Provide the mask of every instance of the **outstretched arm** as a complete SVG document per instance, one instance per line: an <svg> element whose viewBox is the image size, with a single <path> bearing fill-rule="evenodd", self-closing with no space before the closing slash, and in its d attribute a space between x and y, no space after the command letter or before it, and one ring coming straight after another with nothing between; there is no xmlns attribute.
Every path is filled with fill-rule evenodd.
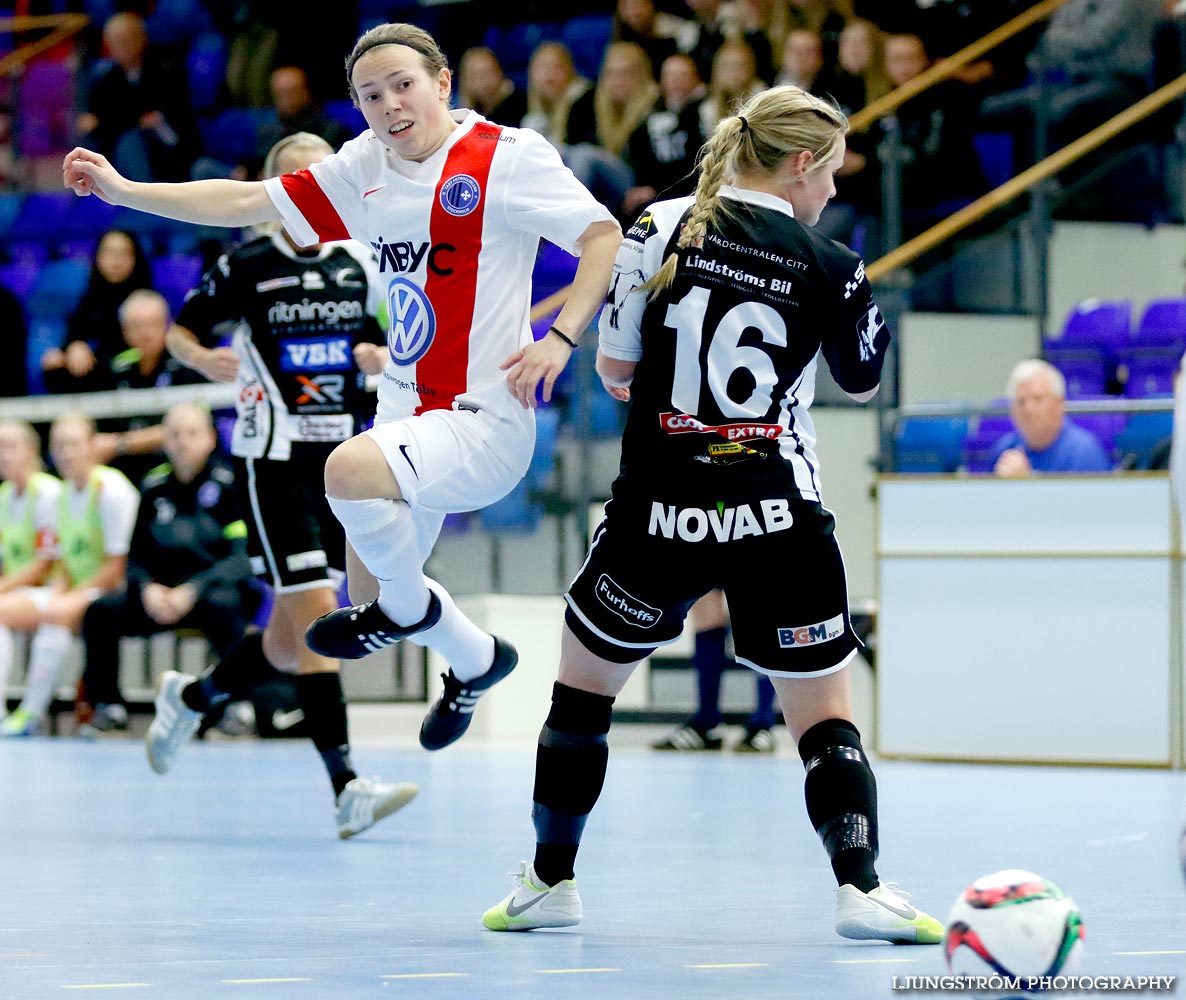
<svg viewBox="0 0 1186 1000"><path fill-rule="evenodd" d="M95 195L109 203L180 221L213 226L239 227L270 221L281 221L281 215L272 203L262 183L216 179L174 183L147 183L130 181L122 176L104 156L78 146L67 154L63 166L64 185L80 196Z"/></svg>

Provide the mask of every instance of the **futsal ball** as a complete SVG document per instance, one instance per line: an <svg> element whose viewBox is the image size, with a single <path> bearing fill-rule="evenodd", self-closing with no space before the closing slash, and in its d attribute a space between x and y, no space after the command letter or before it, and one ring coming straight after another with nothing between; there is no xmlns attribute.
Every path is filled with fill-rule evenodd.
<svg viewBox="0 0 1186 1000"><path fill-rule="evenodd" d="M1085 931L1075 902L1054 883L1030 871L1005 870L979 878L961 893L948 914L944 944L947 964L952 973L963 976L1051 977L1069 972L1080 959Z"/></svg>

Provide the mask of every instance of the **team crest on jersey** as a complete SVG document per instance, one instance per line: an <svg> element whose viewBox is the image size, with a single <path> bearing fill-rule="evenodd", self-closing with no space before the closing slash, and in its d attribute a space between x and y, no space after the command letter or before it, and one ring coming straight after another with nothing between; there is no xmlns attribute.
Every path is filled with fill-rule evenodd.
<svg viewBox="0 0 1186 1000"><path fill-rule="evenodd" d="M389 316L389 329L387 339L390 356L395 364L405 366L413 364L428 351L436 332L436 317L431 304L420 287L405 278L397 277L392 280L388 288L387 301Z"/></svg>
<svg viewBox="0 0 1186 1000"><path fill-rule="evenodd" d="M452 216L466 216L477 208L481 199L481 190L477 181L469 174L458 174L449 178L442 187L439 199L442 208Z"/></svg>

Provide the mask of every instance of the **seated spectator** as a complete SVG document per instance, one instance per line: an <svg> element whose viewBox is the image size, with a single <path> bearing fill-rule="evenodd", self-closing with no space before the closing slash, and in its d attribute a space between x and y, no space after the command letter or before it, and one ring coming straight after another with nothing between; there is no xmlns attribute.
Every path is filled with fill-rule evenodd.
<svg viewBox="0 0 1186 1000"><path fill-rule="evenodd" d="M790 29L803 29L811 31L819 35L823 42L825 65L830 68L836 65L837 52L839 36L848 19L853 13L851 0L789 0L788 7L789 25Z"/></svg>
<svg viewBox="0 0 1186 1000"><path fill-rule="evenodd" d="M830 95L847 115L851 115L886 94L892 89L885 67L884 38L880 29L870 20L854 18L847 23L840 35L837 58L837 70L830 84Z"/></svg>
<svg viewBox="0 0 1186 1000"><path fill-rule="evenodd" d="M777 76L785 48L786 37L791 29L790 17L786 0L741 0L737 5L738 21L742 39L748 43L755 54L758 74L763 79L772 80Z"/></svg>
<svg viewBox="0 0 1186 1000"><path fill-rule="evenodd" d="M660 99L645 121L636 128L627 146L627 159L635 175L635 186L627 191L622 204L622 215L628 220L646 205L661 196L666 198L693 194L695 187L696 158L704 140L701 130L699 104L707 92L693 61L688 55L674 54L663 63L660 79Z"/></svg>
<svg viewBox="0 0 1186 1000"><path fill-rule="evenodd" d="M622 200L634 181L634 175L624 158L631 135L655 107L661 90L652 73L650 60L645 51L635 43L618 41L607 46L594 94L596 143L569 149L565 158L574 173L602 203L615 212L620 208Z"/></svg>
<svg viewBox="0 0 1186 1000"><path fill-rule="evenodd" d="M111 61L99 64L89 89L85 111L75 124L83 142L106 155L127 178L140 181L171 181L188 179L199 148L196 123L190 106L188 80L184 67L172 63L152 49L143 19L135 13L116 13L104 24L103 41Z"/></svg>
<svg viewBox="0 0 1186 1000"><path fill-rule="evenodd" d="M744 41L728 41L721 46L713 60L707 94L700 106L701 130L705 136L710 135L722 118L734 113L735 109L767 86L756 74L756 64L752 49Z"/></svg>
<svg viewBox="0 0 1186 1000"><path fill-rule="evenodd" d="M109 592L87 607L81 627L86 656L82 690L93 711L88 727L99 732L127 729L127 711L119 687L119 643L122 636L146 636L180 627L200 630L221 658L245 633L259 605L259 592L254 588L246 548L247 531L234 487L234 475L229 465L215 453L217 439L209 411L197 404L181 403L171 408L164 419L166 463L152 470L142 482L140 506L129 548L126 588Z"/></svg>
<svg viewBox="0 0 1186 1000"><path fill-rule="evenodd" d="M542 133L559 151L564 162L581 182L606 206L615 211L632 182L632 173L621 158L600 145L598 111L599 103L603 111L602 120L608 122L605 108L617 103L604 81L596 91L589 81L578 75L569 49L560 42L544 42L535 49L528 65L527 112L521 124ZM609 63L616 87L619 73L632 59L618 55ZM610 49L616 46L631 43L612 43ZM644 60L649 73L649 60Z"/></svg>
<svg viewBox="0 0 1186 1000"><path fill-rule="evenodd" d="M821 97L832 89L826 72L822 37L818 33L804 29L796 29L789 32L785 40L779 73L774 82L778 85L792 85Z"/></svg>
<svg viewBox="0 0 1186 1000"><path fill-rule="evenodd" d="M960 203L980 195L987 188L974 143L975 114L970 91L965 84L949 81L934 85L901 106L896 114L897 130L902 146L902 204L906 219L904 230L909 236L932 224L936 215L953 210ZM921 39L914 35L890 35L885 42L886 71L891 84L896 88L921 75L931 64ZM882 135L879 144L884 142L885 121L879 125Z"/></svg>
<svg viewBox="0 0 1186 1000"><path fill-rule="evenodd" d="M101 389L133 389L156 388L202 382L202 378L172 357L166 350L166 334L172 322L168 303L157 291L142 288L131 293L118 310L126 349L112 359L99 384ZM144 416L103 420L103 433L97 434L94 445L98 461L112 464L136 483L162 460L165 428L156 418Z"/></svg>
<svg viewBox="0 0 1186 1000"><path fill-rule="evenodd" d="M150 263L137 237L126 230L112 229L104 233L97 246L87 287L77 306L69 317L63 345L44 352L40 360L46 387L51 392L78 392L95 390L116 355L125 349L118 313L120 307L133 290L152 288Z"/></svg>
<svg viewBox="0 0 1186 1000"><path fill-rule="evenodd" d="M1065 416L1065 379L1056 367L1043 360L1033 359L1020 362L1012 371L1007 382L1006 393L1010 403L1010 415L1016 430L1001 439L993 450L993 470L996 475L1009 478L1025 477L1036 473L1101 472L1110 470L1110 463L1099 441L1088 431L1067 420Z"/></svg>
<svg viewBox="0 0 1186 1000"><path fill-rule="evenodd" d="M326 140L335 151L356 134L340 122L328 116L315 101L305 71L298 66L280 66L273 71L270 78L270 90L276 121L260 124L256 136L257 159L251 166L248 177L255 180L269 150L283 138L301 132L317 135Z"/></svg>
<svg viewBox="0 0 1186 1000"><path fill-rule="evenodd" d="M538 132L560 151L569 145L596 141L596 125L592 83L577 74L571 53L561 42L543 42L534 50L528 64L527 111L520 124Z"/></svg>
<svg viewBox="0 0 1186 1000"><path fill-rule="evenodd" d="M521 123L527 110L526 97L505 74L497 56L489 47L479 46L466 50L459 63L458 78L459 106L473 109L492 122L516 126Z"/></svg>
<svg viewBox="0 0 1186 1000"><path fill-rule="evenodd" d="M55 578L41 586L21 587L0 595L0 672L7 676L13 653L12 631L31 633L25 692L20 706L0 723L0 737L30 736L44 729L43 719L52 700L60 668L81 625L86 608L101 595L124 586L129 542L140 496L122 472L98 464L94 453L95 424L84 414L68 414L55 419L50 432L50 452L62 482L55 523Z"/></svg>
<svg viewBox="0 0 1186 1000"><path fill-rule="evenodd" d="M613 40L637 43L646 51L651 60L653 73L658 78L665 60L679 51L676 36L680 30L686 30L691 26L669 14L658 12L654 0L618 0L615 8L613 24Z"/></svg>
<svg viewBox="0 0 1186 1000"><path fill-rule="evenodd" d="M60 481L44 472L40 439L32 426L22 421L9 420L0 422L0 497L0 596L28 588L41 587L47 582L54 562L57 508L61 485ZM6 692L13 656L11 629L0 628L0 718L7 714Z"/></svg>
<svg viewBox="0 0 1186 1000"><path fill-rule="evenodd" d="M722 0L683 0L693 16L693 30L688 33L684 49L696 62L698 71L703 79L711 79L716 56L723 44L730 39L740 39L741 29L737 21L733 7Z"/></svg>
<svg viewBox="0 0 1186 1000"><path fill-rule="evenodd" d="M1049 91L1050 152L1061 147L1134 103L1150 90L1155 29L1161 12L1162 0L1112 0L1106 4L1093 0L1070 0L1053 13L1029 61L1032 71L1044 65L1053 79ZM1017 148L1031 151L1023 156L1026 162L1032 161L1032 117L1040 95L1038 86L1033 83L987 97L980 106L985 128L1006 128L1014 134Z"/></svg>
<svg viewBox="0 0 1186 1000"><path fill-rule="evenodd" d="M217 30L228 42L226 85L231 104L243 107L266 107L270 99L269 84L279 43L279 29L285 18L284 4L275 0L207 0L207 5Z"/></svg>

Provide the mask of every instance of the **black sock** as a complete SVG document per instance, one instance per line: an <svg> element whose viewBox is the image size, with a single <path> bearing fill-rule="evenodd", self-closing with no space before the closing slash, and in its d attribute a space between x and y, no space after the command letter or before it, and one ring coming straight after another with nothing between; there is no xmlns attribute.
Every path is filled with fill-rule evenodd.
<svg viewBox="0 0 1186 1000"><path fill-rule="evenodd" d="M296 682L298 704L304 715L311 739L322 758L333 787L335 798L340 795L345 786L357 776L351 764L346 709L339 672L321 672L297 675Z"/></svg>
<svg viewBox="0 0 1186 1000"><path fill-rule="evenodd" d="M240 700L258 685L270 679L274 669L267 660L263 650L263 632L252 631L247 633L236 643L210 672L196 683L192 683L182 690L182 701L193 710L205 713L215 706L229 700Z"/></svg>
<svg viewBox="0 0 1186 1000"><path fill-rule="evenodd" d="M876 783L855 725L844 720L832 719L817 723L803 735L798 748L806 769L805 792L808 814L826 849L838 884L851 884L864 892L872 891L879 882L874 865L878 851L878 833Z"/></svg>
<svg viewBox="0 0 1186 1000"><path fill-rule="evenodd" d="M534 864L536 876L549 886L574 877L574 864L585 822L602 791L608 760L608 735L614 698L582 691L557 682L554 686L550 712L540 734L537 755L533 813L537 842Z"/></svg>

